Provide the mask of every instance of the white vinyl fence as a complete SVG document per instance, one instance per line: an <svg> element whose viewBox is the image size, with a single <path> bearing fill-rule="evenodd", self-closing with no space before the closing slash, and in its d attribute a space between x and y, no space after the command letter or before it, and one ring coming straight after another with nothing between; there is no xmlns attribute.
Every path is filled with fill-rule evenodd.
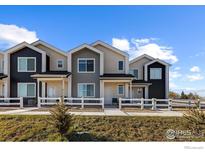
<svg viewBox="0 0 205 154"><path fill-rule="evenodd" d="M104 108L104 98L86 98L80 97L82 98L64 98L64 101L63 101L65 105L72 106L81 106L81 108L84 108L86 106L101 106L103 110ZM61 98L59 97L54 98L50 98L44 97L45 98L39 97L38 102L38 106L40 109L41 105L54 105L58 103L59 101L60 103Z"/></svg>
<svg viewBox="0 0 205 154"><path fill-rule="evenodd" d="M125 98L119 98L119 109L120 109L124 106L128 106L141 107L139 108L144 109L144 107L149 107L153 110L155 110L159 108L166 108L171 111L173 107L174 108L189 108L198 106L199 109L205 108L205 102L201 102L200 100L186 100L168 99L159 99L151 98L153 99L135 98L131 99Z"/></svg>
<svg viewBox="0 0 205 154"><path fill-rule="evenodd" d="M17 98L0 98L0 106L20 106L18 107L23 108L23 97L19 97Z"/></svg>

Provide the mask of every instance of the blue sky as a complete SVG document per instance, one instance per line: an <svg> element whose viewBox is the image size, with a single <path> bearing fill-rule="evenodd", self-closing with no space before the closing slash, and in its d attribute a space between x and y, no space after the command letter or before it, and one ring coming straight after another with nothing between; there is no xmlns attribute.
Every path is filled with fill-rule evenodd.
<svg viewBox="0 0 205 154"><path fill-rule="evenodd" d="M141 54L146 53L164 60L172 64L170 71L170 89L177 91L186 90L184 91L196 91L201 95L205 96L205 19L205 6L0 6L0 50L4 50L9 47L24 40L30 42L36 39L40 39L52 44L61 49L66 51L75 47L83 43L91 43L97 40L102 40L129 53L132 58Z"/></svg>

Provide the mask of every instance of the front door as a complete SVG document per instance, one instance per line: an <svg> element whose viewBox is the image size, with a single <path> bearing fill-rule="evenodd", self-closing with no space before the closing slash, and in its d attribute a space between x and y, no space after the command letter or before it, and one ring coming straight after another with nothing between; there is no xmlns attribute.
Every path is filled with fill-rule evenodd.
<svg viewBox="0 0 205 154"><path fill-rule="evenodd" d="M113 92L111 84L112 85L111 83L110 85L106 83L104 89L104 100L105 104L112 104Z"/></svg>
<svg viewBox="0 0 205 154"><path fill-rule="evenodd" d="M133 87L133 98L143 98L143 88L139 87L135 87L134 89Z"/></svg>

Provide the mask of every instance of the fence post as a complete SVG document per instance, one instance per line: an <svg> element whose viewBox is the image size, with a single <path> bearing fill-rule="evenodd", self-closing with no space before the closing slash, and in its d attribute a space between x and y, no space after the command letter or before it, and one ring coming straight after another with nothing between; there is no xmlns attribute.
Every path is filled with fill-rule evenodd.
<svg viewBox="0 0 205 154"><path fill-rule="evenodd" d="M155 107L156 103L156 101L153 97L152 100L152 110L155 110L156 109L156 105Z"/></svg>
<svg viewBox="0 0 205 154"><path fill-rule="evenodd" d="M82 102L81 106L82 110L84 107L84 99L85 98L81 97L81 104Z"/></svg>
<svg viewBox="0 0 205 154"><path fill-rule="evenodd" d="M23 108L23 97L20 97L20 108Z"/></svg>
<svg viewBox="0 0 205 154"><path fill-rule="evenodd" d="M104 98L101 98L102 104L102 109L104 109Z"/></svg>
<svg viewBox="0 0 205 154"><path fill-rule="evenodd" d="M189 107L190 109L191 107L191 101L190 100L188 101Z"/></svg>
<svg viewBox="0 0 205 154"><path fill-rule="evenodd" d="M41 108L41 100L39 96L38 99L38 108Z"/></svg>
<svg viewBox="0 0 205 154"><path fill-rule="evenodd" d="M144 108L144 98L141 98L141 110L145 109Z"/></svg>
<svg viewBox="0 0 205 154"><path fill-rule="evenodd" d="M200 99L197 99L198 108L201 109L201 104Z"/></svg>
<svg viewBox="0 0 205 154"><path fill-rule="evenodd" d="M168 108L170 112L172 109L172 99L169 99L168 102Z"/></svg>
<svg viewBox="0 0 205 154"><path fill-rule="evenodd" d="M121 110L122 101L120 97L119 100L119 109Z"/></svg>

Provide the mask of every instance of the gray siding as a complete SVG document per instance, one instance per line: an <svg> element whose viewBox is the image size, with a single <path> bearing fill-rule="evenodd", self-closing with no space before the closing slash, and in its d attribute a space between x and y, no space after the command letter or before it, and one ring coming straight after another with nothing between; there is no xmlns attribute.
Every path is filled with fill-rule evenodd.
<svg viewBox="0 0 205 154"><path fill-rule="evenodd" d="M99 78L100 74L100 54L97 53L86 48L83 49L72 54L72 97L77 97L77 89L78 83L95 83L95 97L100 97L100 82ZM95 73L78 73L78 58L94 58L95 60Z"/></svg>

